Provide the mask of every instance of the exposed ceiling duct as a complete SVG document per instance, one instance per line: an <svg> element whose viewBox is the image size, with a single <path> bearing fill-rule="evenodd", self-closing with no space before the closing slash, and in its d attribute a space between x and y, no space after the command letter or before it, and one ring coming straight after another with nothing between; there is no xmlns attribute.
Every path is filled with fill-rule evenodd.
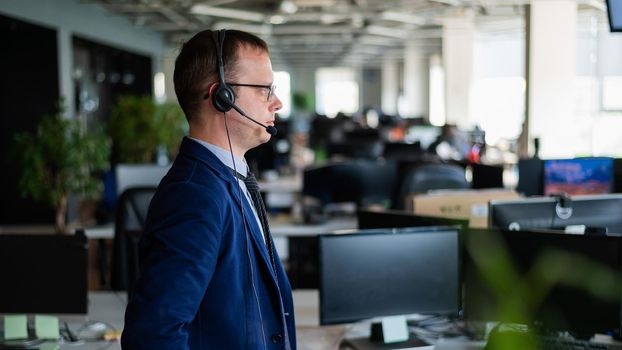
<svg viewBox="0 0 622 350"><path fill-rule="evenodd" d="M477 15L476 20L488 24L497 20L508 25L496 25L497 30L522 30L522 7L530 0L201 0L88 0L126 17L137 26L144 26L164 33L172 46L177 46L199 30L229 28L244 30L257 34L269 42L272 52L278 53L273 59L274 66L313 65L378 65L386 54L399 56L403 51L406 41L425 40L420 47L423 52L439 52L441 48L441 26L443 17L449 14L454 15L466 9L473 9ZM576 0L583 6L602 8L604 0Z"/></svg>

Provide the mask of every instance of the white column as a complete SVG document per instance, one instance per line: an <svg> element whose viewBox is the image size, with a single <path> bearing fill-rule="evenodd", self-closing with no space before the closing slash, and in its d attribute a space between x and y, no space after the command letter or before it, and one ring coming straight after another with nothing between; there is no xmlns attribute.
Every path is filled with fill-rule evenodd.
<svg viewBox="0 0 622 350"><path fill-rule="evenodd" d="M429 64L430 66L429 103L429 122L434 125L440 126L446 123L445 100L445 88L444 71L440 54L434 54L430 56Z"/></svg>
<svg viewBox="0 0 622 350"><path fill-rule="evenodd" d="M577 10L577 3L573 0L532 0L530 14L528 72L527 82L529 86L528 95L529 134L533 137L541 137L541 155L545 157L556 157L573 156L571 128L565 133L565 125L571 125L574 114L574 83L576 66Z"/></svg>
<svg viewBox="0 0 622 350"><path fill-rule="evenodd" d="M383 112L390 115L396 115L397 111L399 92L399 71L398 62L393 59L389 59L385 58L382 64L381 80L381 104Z"/></svg>
<svg viewBox="0 0 622 350"><path fill-rule="evenodd" d="M60 97L64 99L64 106L66 107L64 115L67 118L75 117L76 112L75 108L74 87L72 75L73 59L73 49L70 32L66 29L62 28L57 28L57 46L58 68L59 98Z"/></svg>
<svg viewBox="0 0 622 350"><path fill-rule="evenodd" d="M463 128L470 127L470 92L472 84L473 76L474 35L475 31L474 20L474 15L472 11L465 11L462 14L444 19L443 24L442 44L443 52L443 59L445 75L446 119L447 123L455 124Z"/></svg>
<svg viewBox="0 0 622 350"><path fill-rule="evenodd" d="M177 97L174 90L174 84L173 77L175 65L175 61L179 52L179 47L167 47L164 52L162 63L162 71L164 74L165 83L164 85L165 89L164 90L167 102L177 102Z"/></svg>
<svg viewBox="0 0 622 350"><path fill-rule="evenodd" d="M428 57L417 48L414 42L410 41L406 43L404 62L404 96L408 104L407 116L421 117L428 118L429 110L429 62Z"/></svg>

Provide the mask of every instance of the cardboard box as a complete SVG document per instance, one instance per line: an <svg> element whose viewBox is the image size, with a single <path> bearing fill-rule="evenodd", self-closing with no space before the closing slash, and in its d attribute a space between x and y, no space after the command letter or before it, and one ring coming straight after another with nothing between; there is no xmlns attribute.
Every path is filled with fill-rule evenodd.
<svg viewBox="0 0 622 350"><path fill-rule="evenodd" d="M510 200L519 198L519 194L512 190L498 189L486 189L484 190L446 190L417 195L413 197L413 202L414 213L418 215L434 216L459 219L469 219L469 227L478 228L486 228L488 225L488 202L491 200Z"/></svg>

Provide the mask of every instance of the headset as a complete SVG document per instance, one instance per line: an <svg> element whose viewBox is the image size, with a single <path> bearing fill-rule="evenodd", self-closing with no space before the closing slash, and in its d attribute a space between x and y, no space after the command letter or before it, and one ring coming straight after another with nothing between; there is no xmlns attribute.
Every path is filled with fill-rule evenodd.
<svg viewBox="0 0 622 350"><path fill-rule="evenodd" d="M218 84L212 96L212 103L216 110L223 113L225 128L233 165L233 171L237 174L236 164L232 149L227 122L226 112L230 111L232 108L248 119L265 128L268 133L273 136L277 134L277 129L272 126L266 126L245 114L235 103L235 94L229 85L225 82L224 75L224 64L222 54L226 29L221 29L212 33L217 53L218 71ZM263 349L266 350L266 334L257 291L254 281L253 263L251 258L249 240L249 231L243 207L241 184L235 175L234 179L238 185L238 200L246 237L246 252L250 275L250 281L257 307L260 323ZM283 308L280 287L276 285L281 305L281 315L283 322L285 336L288 337L287 324L285 317L286 314ZM289 347L289 340L284 340L288 349ZM203 98L205 99L209 98L209 93ZM276 279L276 269L274 272Z"/></svg>
<svg viewBox="0 0 622 350"><path fill-rule="evenodd" d="M231 110L232 108L240 114L253 122L263 127L271 136L275 136L278 131L274 126L265 125L253 118L249 116L235 104L235 95L233 90L225 81L223 54L223 49L226 29L221 29L212 33L213 40L215 44L217 53L218 73L218 83L212 97L212 103L217 111L225 113ZM205 94L204 99L209 98L209 94Z"/></svg>

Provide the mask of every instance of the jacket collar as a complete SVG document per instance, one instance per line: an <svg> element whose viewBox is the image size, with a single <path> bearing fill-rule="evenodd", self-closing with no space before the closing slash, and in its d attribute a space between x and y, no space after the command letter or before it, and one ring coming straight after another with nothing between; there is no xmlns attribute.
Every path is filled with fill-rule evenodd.
<svg viewBox="0 0 622 350"><path fill-rule="evenodd" d="M180 146L179 155L194 159L204 164L213 170L216 174L219 177L225 181L232 183L236 180L231 170L223 163L209 150L201 144L186 137L184 137Z"/></svg>

